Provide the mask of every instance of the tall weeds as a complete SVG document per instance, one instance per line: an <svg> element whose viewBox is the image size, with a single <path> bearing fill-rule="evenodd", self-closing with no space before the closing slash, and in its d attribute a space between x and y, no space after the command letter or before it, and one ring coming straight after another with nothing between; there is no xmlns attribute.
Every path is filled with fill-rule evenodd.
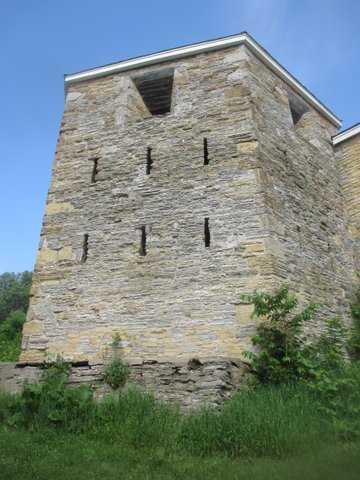
<svg viewBox="0 0 360 480"><path fill-rule="evenodd" d="M346 390L337 390L331 398L332 406L329 413L326 399L319 397L318 392L310 389L304 384L283 385L274 387L260 386L239 392L220 408L206 408L184 415L176 408L157 401L150 395L132 388L121 394L113 394L98 402L93 401L91 391L87 389L68 388L64 383L63 373L46 372L44 382L38 386L27 386L23 395L0 395L0 423L7 429L23 429L41 431L47 429L84 434L89 438L98 439L140 449L162 449L168 453L189 454L198 456L219 455L234 457L257 457L264 456L281 457L304 452L323 444L334 443L344 438L343 429L352 423L354 431L351 438L359 434L360 427L357 414L360 403L360 364L349 366L345 376L351 384L351 394Z"/></svg>

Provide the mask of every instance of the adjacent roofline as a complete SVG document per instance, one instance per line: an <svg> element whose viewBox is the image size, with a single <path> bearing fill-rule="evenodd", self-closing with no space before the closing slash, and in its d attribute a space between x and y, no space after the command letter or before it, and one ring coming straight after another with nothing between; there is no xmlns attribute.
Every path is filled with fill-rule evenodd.
<svg viewBox="0 0 360 480"><path fill-rule="evenodd" d="M83 71L76 73L65 75L65 88L69 85L81 81L88 80L132 69L181 58L197 54L216 50L238 45L244 45L266 65L326 118L338 128L341 126L341 120L324 105L283 67L260 45L246 32L239 34L212 40L176 48L138 57Z"/></svg>
<svg viewBox="0 0 360 480"><path fill-rule="evenodd" d="M354 125L332 137L332 141L334 146L339 144L346 140L347 140L355 136L360 133L360 123L358 123Z"/></svg>

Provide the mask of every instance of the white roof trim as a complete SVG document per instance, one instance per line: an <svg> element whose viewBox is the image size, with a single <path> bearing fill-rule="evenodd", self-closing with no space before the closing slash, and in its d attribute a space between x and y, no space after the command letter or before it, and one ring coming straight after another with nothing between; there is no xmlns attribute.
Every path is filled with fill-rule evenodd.
<svg viewBox="0 0 360 480"><path fill-rule="evenodd" d="M339 144L344 141L349 139L360 133L360 123L359 123L340 133L332 137L332 141L334 146Z"/></svg>
<svg viewBox="0 0 360 480"><path fill-rule="evenodd" d="M314 96L249 35L245 32L240 34L181 47L131 59L95 68L72 74L65 75L65 87L73 83L108 75L115 73L154 64L177 59L197 54L243 44L266 65L317 110L337 127L341 127L341 120L337 117Z"/></svg>

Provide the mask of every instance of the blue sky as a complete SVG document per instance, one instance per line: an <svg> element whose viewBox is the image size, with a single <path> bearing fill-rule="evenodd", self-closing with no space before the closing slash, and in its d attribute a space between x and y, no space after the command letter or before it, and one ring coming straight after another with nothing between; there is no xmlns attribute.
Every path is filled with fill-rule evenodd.
<svg viewBox="0 0 360 480"><path fill-rule="evenodd" d="M246 31L253 35L270 53L342 119L344 128L360 121L359 89L360 81L360 2L356 0L300 0L140 0L134 1L110 0L0 0L0 83L1 91L0 129L1 165L0 211L1 217L0 252L0 272L33 269L56 142L63 106L63 74L185 44Z"/></svg>

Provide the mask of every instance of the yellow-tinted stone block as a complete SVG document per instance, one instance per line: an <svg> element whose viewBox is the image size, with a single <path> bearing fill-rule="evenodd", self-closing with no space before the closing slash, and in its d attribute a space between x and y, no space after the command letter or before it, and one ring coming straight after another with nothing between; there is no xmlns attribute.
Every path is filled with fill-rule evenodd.
<svg viewBox="0 0 360 480"><path fill-rule="evenodd" d="M72 211L74 207L71 203L67 202L58 203L54 202L50 203L48 203L46 207L46 215L51 215L60 213L64 213Z"/></svg>
<svg viewBox="0 0 360 480"><path fill-rule="evenodd" d="M249 154L255 151L258 146L258 144L257 140L249 140L251 141L243 142L239 143L237 146L237 152L240 154Z"/></svg>
<svg viewBox="0 0 360 480"><path fill-rule="evenodd" d="M50 263L55 263L61 260L73 260L74 256L72 250L72 249L69 245L58 250L54 250L46 248L48 247L43 247L39 252L37 260L38 265Z"/></svg>
<svg viewBox="0 0 360 480"><path fill-rule="evenodd" d="M261 243L256 243L254 244L246 245L245 249L243 253L243 256L246 256L258 253L264 252L264 245Z"/></svg>
<svg viewBox="0 0 360 480"><path fill-rule="evenodd" d="M254 308L252 304L239 304L235 306L236 312L236 318L239 323L243 325L248 324L253 322L252 316Z"/></svg>
<svg viewBox="0 0 360 480"><path fill-rule="evenodd" d="M241 85L236 85L231 87L230 87L225 90L225 97L230 99L238 97L243 97L250 94L249 87Z"/></svg>
<svg viewBox="0 0 360 480"><path fill-rule="evenodd" d="M19 361L21 362L32 363L43 363L46 359L46 354L44 351L27 349L27 350L22 351L20 357Z"/></svg>
<svg viewBox="0 0 360 480"><path fill-rule="evenodd" d="M28 321L24 324L23 329L23 333L24 337L26 335L37 334L42 333L43 329L43 324L40 322L32 321Z"/></svg>

